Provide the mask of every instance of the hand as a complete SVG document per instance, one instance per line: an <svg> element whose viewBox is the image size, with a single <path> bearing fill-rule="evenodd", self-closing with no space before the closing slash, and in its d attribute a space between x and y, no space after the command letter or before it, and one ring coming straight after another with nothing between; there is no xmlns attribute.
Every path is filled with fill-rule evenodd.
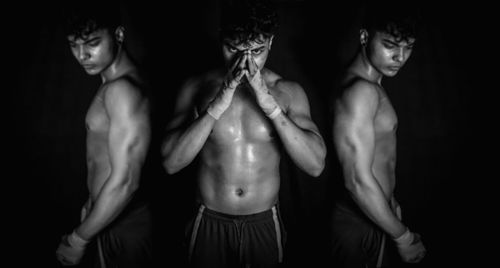
<svg viewBox="0 0 500 268"><path fill-rule="evenodd" d="M246 62L245 67L248 71L247 71L246 75L248 82L252 88L255 92L268 93L268 89L263 78L262 77L260 70L257 65L250 51L246 51L244 55L248 58Z"/></svg>
<svg viewBox="0 0 500 268"><path fill-rule="evenodd" d="M228 88L233 90L241 83L241 79L246 75L248 71L246 67L248 59L248 55L249 54L245 53L240 55L229 69L227 74L226 75L223 82L223 87L224 85Z"/></svg>
<svg viewBox="0 0 500 268"><path fill-rule="evenodd" d="M419 234L410 232L408 228L407 231L402 235L394 240L396 244L399 254L404 262L411 263L417 263L421 261L424 257L426 253L426 250Z"/></svg>
<svg viewBox="0 0 500 268"><path fill-rule="evenodd" d="M271 94L270 94L266 84L256 63L249 51L244 54L248 55L247 66L248 71L246 74L247 79L252 89L257 100L257 102L264 112L269 118L273 119L281 113L281 109L279 105Z"/></svg>
<svg viewBox="0 0 500 268"><path fill-rule="evenodd" d="M214 98L209 105L207 109L207 113L217 120L219 119L224 112L230 105L236 88L241 82L241 80L246 73L245 64L247 57L246 55L243 55L238 58L230 69L223 81L222 86L217 94Z"/></svg>
<svg viewBox="0 0 500 268"><path fill-rule="evenodd" d="M79 264L84 254L86 246L89 242L81 238L74 230L71 234L63 236L56 252L56 256L59 262L64 266L75 265Z"/></svg>

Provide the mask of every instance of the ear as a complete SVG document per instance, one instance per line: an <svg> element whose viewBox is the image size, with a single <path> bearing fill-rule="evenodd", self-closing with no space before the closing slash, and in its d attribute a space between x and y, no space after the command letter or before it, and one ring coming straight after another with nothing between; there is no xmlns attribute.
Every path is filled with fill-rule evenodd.
<svg viewBox="0 0 500 268"><path fill-rule="evenodd" d="M269 50L271 50L273 40L274 36L273 34L270 38L269 43Z"/></svg>
<svg viewBox="0 0 500 268"><path fill-rule="evenodd" d="M360 32L360 43L363 47L364 46L367 44L368 40L368 31L365 29L361 29Z"/></svg>
<svg viewBox="0 0 500 268"><path fill-rule="evenodd" d="M125 30L123 26L118 26L115 31L115 37L118 43L121 44L123 43L125 36L124 37L125 33Z"/></svg>

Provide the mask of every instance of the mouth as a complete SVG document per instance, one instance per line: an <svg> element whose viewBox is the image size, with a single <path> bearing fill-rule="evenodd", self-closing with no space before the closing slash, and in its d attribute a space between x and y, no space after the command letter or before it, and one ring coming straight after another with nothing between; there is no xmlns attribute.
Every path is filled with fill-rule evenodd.
<svg viewBox="0 0 500 268"><path fill-rule="evenodd" d="M401 67L402 66L391 66L387 68L391 71L399 71Z"/></svg>
<svg viewBox="0 0 500 268"><path fill-rule="evenodd" d="M85 69L93 69L95 66L91 64L82 64L81 66Z"/></svg>

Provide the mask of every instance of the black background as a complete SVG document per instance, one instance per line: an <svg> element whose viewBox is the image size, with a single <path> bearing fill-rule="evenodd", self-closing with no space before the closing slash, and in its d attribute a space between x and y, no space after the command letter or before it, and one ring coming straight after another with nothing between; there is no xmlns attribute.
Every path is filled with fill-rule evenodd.
<svg viewBox="0 0 500 268"><path fill-rule="evenodd" d="M486 241L490 239L488 223L491 217L484 213L483 191L491 181L483 172L487 157L482 150L490 132L481 119L488 115L478 103L490 95L486 72L489 55L488 31L484 29L487 8L476 5L437 6L433 3L421 4L424 21L412 56L398 76L382 80L399 117L398 135L397 196L403 208L404 220L411 229L422 234L429 253L423 262L411 267L449 267L487 261ZM14 75L5 79L14 81L14 87L8 86L4 107L8 107L5 124L7 132L14 137L7 139L8 159L5 180L15 184L5 188L7 200L4 221L10 224L4 231L15 239L7 245L13 254L7 254L3 261L25 264L29 267L57 267L54 255L60 236L74 228L78 222L80 208L87 197L85 155L85 113L99 84L99 77L88 77L72 57L63 33L59 5L37 5L4 10L17 15L3 24L13 32L7 34L5 54L15 59L7 61L14 71ZM133 56L148 73L153 84L155 133L152 152L158 156L162 129L170 117L178 88L184 79L218 66L222 63L217 35L217 1L148 3L118 4L116 10L122 13L127 31L127 44ZM326 141L331 139L327 113L333 78L356 52L359 21L363 5L359 2L341 3L283 0L277 1L280 14L280 25L267 66L284 77L298 82L303 86L311 103L313 119L319 126ZM282 170L281 209L288 230L287 263L291 267L319 267L327 254L327 222L336 176L334 161L329 158L327 168L319 178L310 178L296 168L285 157ZM180 267L172 264L181 261L181 242L184 222L190 215L194 195L192 169L188 168L173 176L168 175L157 165L153 172L151 192L157 217L157 263L164 267ZM403 3L400 8L413 8L415 4ZM329 147L329 157L334 153Z"/></svg>

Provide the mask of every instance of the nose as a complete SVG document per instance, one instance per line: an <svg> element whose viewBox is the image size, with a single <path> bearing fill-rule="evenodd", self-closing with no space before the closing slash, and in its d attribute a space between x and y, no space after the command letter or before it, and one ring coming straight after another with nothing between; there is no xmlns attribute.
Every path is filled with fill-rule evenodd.
<svg viewBox="0 0 500 268"><path fill-rule="evenodd" d="M405 62L404 61L404 53L403 48L399 48L401 49L398 49L395 53L393 57L393 60L399 63Z"/></svg>
<svg viewBox="0 0 500 268"><path fill-rule="evenodd" d="M77 53L78 53L78 58L80 61L84 61L88 59L89 58L89 54L87 50L82 46L80 46Z"/></svg>

